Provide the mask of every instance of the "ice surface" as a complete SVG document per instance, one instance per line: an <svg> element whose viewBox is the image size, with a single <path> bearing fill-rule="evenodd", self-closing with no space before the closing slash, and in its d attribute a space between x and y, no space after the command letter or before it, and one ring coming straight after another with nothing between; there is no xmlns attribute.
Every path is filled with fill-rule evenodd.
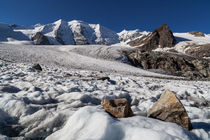
<svg viewBox="0 0 210 140"><path fill-rule="evenodd" d="M193 139L194 133L200 140L207 140L210 138L209 123L210 109L207 103L210 101L210 90L209 81L185 81L173 76L176 80L163 79L171 77L166 75L162 75L150 72L133 67L125 63L122 57L121 51L125 49L131 49L128 47L91 45L69 46L31 46L0 44L0 51L0 137L8 139L12 137L20 138L44 139L50 135L50 139L54 137L63 134L61 139L71 135L75 137L80 135L82 139L87 136L93 136L93 138L110 139L114 138L125 139L135 139L140 137L146 139L158 138L161 139ZM143 117L148 110L167 88L174 92L184 105L192 122L194 128L190 133L175 124L167 123ZM128 99L131 104L132 109L136 116L126 119L114 119L107 115L100 107L100 103L102 99L124 98ZM33 63L40 63L43 69L42 73L31 69ZM100 77L106 77L110 77L110 80L96 80ZM83 124L85 129L78 130ZM101 129L97 129L98 124L100 124ZM80 134L83 132L89 132L82 135ZM90 108L85 106L96 106ZM67 134L66 129L70 129ZM118 133L119 137L113 133Z"/></svg>
<svg viewBox="0 0 210 140"><path fill-rule="evenodd" d="M27 138L44 138L53 133L59 130L64 131L67 126L72 127L67 125L70 122L77 123L66 120L72 120L72 115L79 109L86 106L98 106L100 110L93 108L88 110L99 115L92 116L91 114L83 111L78 111L83 115L87 116L89 114L90 120L81 116L81 123L92 122L91 119L98 118L99 116L99 122L104 121L103 129L108 131L100 131L97 128L98 135L94 138L109 138L108 135L113 134L104 127L110 125L111 129L121 132L125 134L124 138L141 136L145 135L149 138L154 138L153 136L164 138L174 138L174 135L183 136L187 139L187 134L189 134L189 138L194 133L200 139L210 139L209 128L209 118L210 110L208 106L197 106L197 104L202 104L203 100L194 100L194 98L199 99L204 99L204 101L209 101L209 82L201 81L168 80L131 75L127 75L120 73L101 72L89 70L68 69L60 67L40 65L43 67L43 72L30 71L29 69L32 65L25 63L13 63L2 61L0 61L0 90L0 99L1 119L0 123L4 124L2 130L8 128L9 132L18 134ZM101 99L105 98L112 99L125 97L131 102L132 108L135 114L145 116L146 112L166 89L169 89L175 92L185 107L195 128L191 133L184 130L176 125L160 122L159 121L138 116L136 117L118 121L109 117L105 112L101 111L100 106ZM98 80L94 77L100 77L103 76L109 76L111 80L116 82ZM84 128L92 127L96 129L98 121L92 123L88 123ZM74 132L76 133L66 133L70 135L77 135L83 131ZM151 123L151 127L145 129L145 126ZM168 128L168 131L158 131L159 127L160 130ZM88 132L92 130L83 129ZM80 125L75 125L75 130L78 126ZM3 136L6 134L1 131ZM142 134L138 132L142 130ZM7 126L13 126L10 128Z"/></svg>

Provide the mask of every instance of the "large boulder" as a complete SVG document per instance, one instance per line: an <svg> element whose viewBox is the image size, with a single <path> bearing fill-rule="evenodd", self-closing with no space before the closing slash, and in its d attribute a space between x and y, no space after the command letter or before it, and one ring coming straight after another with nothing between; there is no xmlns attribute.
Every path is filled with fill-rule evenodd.
<svg viewBox="0 0 210 140"><path fill-rule="evenodd" d="M169 28L166 24L164 24L158 28L147 37L145 37L138 41L131 43L129 44L132 46L136 46L142 51L150 51L155 49L159 47L163 48L168 47L173 47L176 43L175 36L174 38L173 34Z"/></svg>
<svg viewBox="0 0 210 140"><path fill-rule="evenodd" d="M45 35L40 32L38 32L31 38L32 40L32 42L33 40L35 44L38 45L50 45L50 43L48 39Z"/></svg>
<svg viewBox="0 0 210 140"><path fill-rule="evenodd" d="M175 94L168 90L166 90L164 94L162 94L160 98L152 107L148 112L147 115L149 117L159 119L168 122L172 122L177 124L187 129L187 130L191 130L192 129L192 125L187 113L184 107Z"/></svg>
<svg viewBox="0 0 210 140"><path fill-rule="evenodd" d="M191 34L195 36L196 37L205 37L205 34L203 32L197 31L191 31L193 32L188 32Z"/></svg>
<svg viewBox="0 0 210 140"><path fill-rule="evenodd" d="M126 98L121 98L123 99L117 99L111 100L103 99L101 103L104 109L110 114L114 117L119 118L129 117L133 116L133 113L130 107L130 105L127 100Z"/></svg>
<svg viewBox="0 0 210 140"><path fill-rule="evenodd" d="M131 52L129 52L126 54L130 63L135 66L141 67L141 68L145 69L158 70L162 70L167 74L178 76L186 77L190 79L210 79L210 62L209 60L186 55L173 53L165 52L142 52L138 50Z"/></svg>

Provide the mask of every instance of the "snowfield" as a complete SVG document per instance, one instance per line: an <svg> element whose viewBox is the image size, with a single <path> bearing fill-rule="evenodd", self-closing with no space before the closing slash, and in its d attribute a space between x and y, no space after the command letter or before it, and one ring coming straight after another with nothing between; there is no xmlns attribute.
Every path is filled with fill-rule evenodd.
<svg viewBox="0 0 210 140"><path fill-rule="evenodd" d="M179 78L155 73L136 68L126 63L126 58L121 54L121 50L130 49L129 47L105 46L92 45L80 46L54 46L12 45L0 44L0 139L38 139L57 140L73 139L84 140L88 139L95 140L134 140L138 139L151 140L173 140L177 139L184 140L206 140L210 139L210 109L209 105L210 99L210 81L186 81ZM148 109L157 101L160 96L166 89L173 91L181 101L186 109L194 127L193 131L188 131L181 127L172 123L168 123L145 117ZM100 104L102 99L107 99L120 98L126 97L130 103L135 116L130 118L116 119L109 116L102 108ZM44 68L42 72L35 71L31 67L34 63L38 63ZM109 77L111 80L100 80L100 77Z"/></svg>

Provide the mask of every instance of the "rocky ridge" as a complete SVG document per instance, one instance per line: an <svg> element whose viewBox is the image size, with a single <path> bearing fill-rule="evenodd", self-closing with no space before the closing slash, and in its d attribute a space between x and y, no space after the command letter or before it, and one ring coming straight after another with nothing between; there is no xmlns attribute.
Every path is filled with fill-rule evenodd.
<svg viewBox="0 0 210 140"><path fill-rule="evenodd" d="M127 55L128 59L131 63L132 65L142 67L140 68L159 71L165 71L162 73L178 76L186 77L190 79L209 79L210 77L210 61L205 59L183 55L175 53L159 52L142 52L138 50L128 53Z"/></svg>

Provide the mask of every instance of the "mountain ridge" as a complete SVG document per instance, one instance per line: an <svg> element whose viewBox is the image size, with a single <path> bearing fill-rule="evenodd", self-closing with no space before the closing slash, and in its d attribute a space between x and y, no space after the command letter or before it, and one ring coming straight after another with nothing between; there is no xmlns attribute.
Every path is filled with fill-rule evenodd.
<svg viewBox="0 0 210 140"><path fill-rule="evenodd" d="M61 19L54 22L46 24L37 24L29 26L17 25L13 24L9 25L9 24L0 23L0 43L19 44L25 44L23 43L29 44L44 45L42 44L36 44L32 39L37 33L41 33L45 37L48 39L49 45L88 45L92 44L103 45L109 45L118 44L123 45L130 46L130 43L136 41L140 40L146 36L152 33L150 32L137 30L124 30L118 33L115 32L110 29L103 26L99 24L92 24L79 20L66 21ZM197 42L210 43L210 35L204 34L204 37L197 37L193 35L189 33L173 33L179 42L182 41L193 41Z"/></svg>

